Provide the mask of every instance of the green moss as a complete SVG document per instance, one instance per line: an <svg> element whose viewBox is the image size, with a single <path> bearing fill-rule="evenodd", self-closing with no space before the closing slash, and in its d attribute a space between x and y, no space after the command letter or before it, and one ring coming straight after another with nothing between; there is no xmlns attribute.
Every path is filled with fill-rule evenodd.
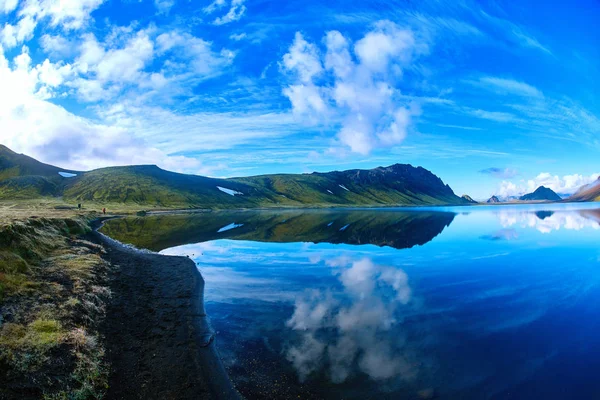
<svg viewBox="0 0 600 400"><path fill-rule="evenodd" d="M64 332L60 324L57 320L47 319L37 319L26 326L20 324L6 323L0 332L0 344L14 351L23 351L34 350L40 352L45 352L61 343L64 336Z"/></svg>
<svg viewBox="0 0 600 400"><path fill-rule="evenodd" d="M64 333L64 332L59 321L53 320L37 319L28 326L28 331L26 338L25 346L30 346L36 349L47 349L55 346L61 343Z"/></svg>

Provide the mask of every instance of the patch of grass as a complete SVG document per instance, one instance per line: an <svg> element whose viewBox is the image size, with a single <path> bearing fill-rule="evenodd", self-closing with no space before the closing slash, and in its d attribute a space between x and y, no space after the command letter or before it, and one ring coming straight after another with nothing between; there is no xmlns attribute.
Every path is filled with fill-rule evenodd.
<svg viewBox="0 0 600 400"><path fill-rule="evenodd" d="M65 337L65 333L59 321L51 319L37 319L26 326L20 324L6 323L0 332L0 345L4 346L14 351L35 351L40 353L44 353L61 343Z"/></svg>
<svg viewBox="0 0 600 400"><path fill-rule="evenodd" d="M33 291L39 287L39 283L31 280L27 275L21 274L8 274L0 273L0 292L4 296L8 296L18 294L24 295ZM2 296L0 296L0 305L2 300Z"/></svg>
<svg viewBox="0 0 600 400"><path fill-rule="evenodd" d="M28 272L29 267L28 263L21 257L19 255L9 251L0 251L0 273L9 274L14 274L18 273L20 274Z"/></svg>
<svg viewBox="0 0 600 400"><path fill-rule="evenodd" d="M104 363L104 351L97 334L98 326L106 311L106 302L110 296L110 290L106 287L111 266L100 257L102 247L76 237L89 231L86 218L48 218L45 214L36 212L36 217L7 221L0 218L0 315L5 315L5 320L0 323L0 398L18 398L21 393L26 396L53 399L101 399L107 387L108 368Z"/></svg>

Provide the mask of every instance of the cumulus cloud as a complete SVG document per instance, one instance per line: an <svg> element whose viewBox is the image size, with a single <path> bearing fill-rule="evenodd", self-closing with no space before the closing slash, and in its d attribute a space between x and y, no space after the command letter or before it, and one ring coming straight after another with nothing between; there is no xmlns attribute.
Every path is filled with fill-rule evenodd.
<svg viewBox="0 0 600 400"><path fill-rule="evenodd" d="M286 356L296 369L300 379L304 380L314 372L327 369L333 382L342 383L350 376L359 371L368 375L373 380L384 381L392 378L409 379L415 375L414 366L402 352L403 341L396 336L393 342L385 332L389 332L397 323L399 308L411 301L412 293L406 273L400 269L378 265L367 258L356 260L344 257L325 262L336 269L343 291L334 293L330 291L310 290L296 300L294 313L286 325L296 331L302 332L300 339L287 349ZM325 331L329 335L326 341L319 339Z"/></svg>
<svg viewBox="0 0 600 400"><path fill-rule="evenodd" d="M29 0L26 2L22 2L19 8L18 13L19 19L16 25L6 24L3 29L2 34L2 41L5 47L13 47L21 44L32 37L34 31L40 21L48 21L48 25L53 28L60 28L66 31L78 30L84 27L91 18L91 15L105 0ZM0 0L0 10L4 9L5 14L17 9L18 2L13 0Z"/></svg>
<svg viewBox="0 0 600 400"><path fill-rule="evenodd" d="M212 43L185 32L172 31L158 36L156 40L158 53L161 55L169 55L169 63L165 66L172 74L195 75L204 79L209 77L213 77L222 73L225 67L229 66L235 57L235 53L227 49L222 49L218 51L213 50ZM184 62L184 66L176 61Z"/></svg>
<svg viewBox="0 0 600 400"><path fill-rule="evenodd" d="M63 36L59 35L52 35L46 34L41 37L39 42L41 46L46 53L59 59L62 58L68 58L75 54L77 45L71 40Z"/></svg>
<svg viewBox="0 0 600 400"><path fill-rule="evenodd" d="M134 103L128 102L125 95L117 102L106 104L101 103L88 110L88 117L78 116L52 101L71 95L75 89L81 98L94 99L115 87L119 90L126 85L132 86L140 94L144 84L150 85L155 76L144 69L156 51L165 52L171 60L170 52L193 59L187 70L173 71L168 79L193 79L199 73L210 73L210 67L221 68L229 62L210 59L222 55L210 51L210 44L190 35L177 34L159 42L151 30L122 29L100 42L92 35L84 35L77 51L78 55L72 63L44 61L38 64L34 64L26 46L11 60L0 50L0 141L14 150L66 168L82 170L113 165L140 164L156 164L167 169L191 173L205 173L211 169L194 158L171 154L204 149L222 149L295 130L286 129L291 123L291 117L275 114L217 114L211 113L181 114L156 106L149 107L136 98ZM47 37L48 49L59 50L62 42L53 37Z"/></svg>
<svg viewBox="0 0 600 400"><path fill-rule="evenodd" d="M0 12L2 12L6 14L10 13L16 9L18 4L18 0L0 0Z"/></svg>
<svg viewBox="0 0 600 400"><path fill-rule="evenodd" d="M232 0L228 2L225 0L215 0L210 4L202 10L207 14L211 14L215 12L224 8L228 3L229 5L229 11L224 15L216 18L213 22L213 24L218 25L222 25L230 23L236 21L240 20L244 14L246 10L246 6L244 4L245 0Z"/></svg>
<svg viewBox="0 0 600 400"><path fill-rule="evenodd" d="M490 167L492 168L487 168L479 171L479 173L483 174L490 175L496 178L506 179L510 179L518 175L518 171L516 169L508 168L504 168Z"/></svg>
<svg viewBox="0 0 600 400"><path fill-rule="evenodd" d="M290 100L294 114L315 124L331 125L338 129L337 140L338 144L360 154L369 154L374 148L394 146L402 142L406 136L414 117L420 113L420 107L403 99L397 85L403 74L403 68L409 65L418 56L427 51L427 46L417 42L412 30L404 29L389 21L380 21L362 38L354 43L338 31L329 31L323 39L325 47L324 51L315 44L307 41L301 33L296 33L294 41L280 63L281 70L289 79L289 84L284 87L283 94Z"/></svg>
<svg viewBox="0 0 600 400"><path fill-rule="evenodd" d="M576 174L560 176L545 172L538 174L535 178L527 180L522 180L515 182L507 180L502 181L498 189L497 194L502 197L520 196L524 194L534 192L539 186L544 186L560 194L573 194L580 188L597 180L600 175L600 173L595 173L588 176L584 176L580 174Z"/></svg>
<svg viewBox="0 0 600 400"><path fill-rule="evenodd" d="M12 48L29 40L33 37L34 31L36 24L33 18L29 16L22 17L16 25L5 24L0 34L0 40L3 46L8 49Z"/></svg>
<svg viewBox="0 0 600 400"><path fill-rule="evenodd" d="M10 66L7 59L0 53L0 132L2 132L2 143L16 150L42 159L48 162L56 162L73 169L84 169L112 164L153 163L172 166L178 164L193 168L197 160L180 158L176 160L140 139L135 138L122 128L101 123L77 116L48 101L52 97L54 92L72 72L70 65L54 64L47 60L42 64L33 66L26 47L14 61L14 67Z"/></svg>

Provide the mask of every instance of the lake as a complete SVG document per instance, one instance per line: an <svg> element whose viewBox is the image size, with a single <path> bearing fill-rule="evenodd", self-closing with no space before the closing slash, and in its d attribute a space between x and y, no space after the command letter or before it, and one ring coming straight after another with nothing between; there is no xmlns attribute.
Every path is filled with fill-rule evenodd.
<svg viewBox="0 0 600 400"><path fill-rule="evenodd" d="M249 399L303 398L316 399L529 399L600 398L600 234L600 208L593 204L530 205L361 210L255 211L155 216L110 220L102 231L119 241L168 255L186 255L193 259L204 277L206 305L223 362L238 390Z"/></svg>

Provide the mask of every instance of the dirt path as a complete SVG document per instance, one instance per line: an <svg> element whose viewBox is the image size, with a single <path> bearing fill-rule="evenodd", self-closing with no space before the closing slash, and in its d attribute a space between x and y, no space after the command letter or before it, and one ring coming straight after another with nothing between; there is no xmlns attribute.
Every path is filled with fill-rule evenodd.
<svg viewBox="0 0 600 400"><path fill-rule="evenodd" d="M221 363L216 350L213 333L207 321L204 309L203 296L204 282L194 263L189 258L164 256L132 250L96 232L92 235L95 240L102 243L107 251L106 259L118 268L111 282L112 298L102 331L106 338L107 354L111 369L107 399L238 399L239 395L233 388Z"/></svg>

